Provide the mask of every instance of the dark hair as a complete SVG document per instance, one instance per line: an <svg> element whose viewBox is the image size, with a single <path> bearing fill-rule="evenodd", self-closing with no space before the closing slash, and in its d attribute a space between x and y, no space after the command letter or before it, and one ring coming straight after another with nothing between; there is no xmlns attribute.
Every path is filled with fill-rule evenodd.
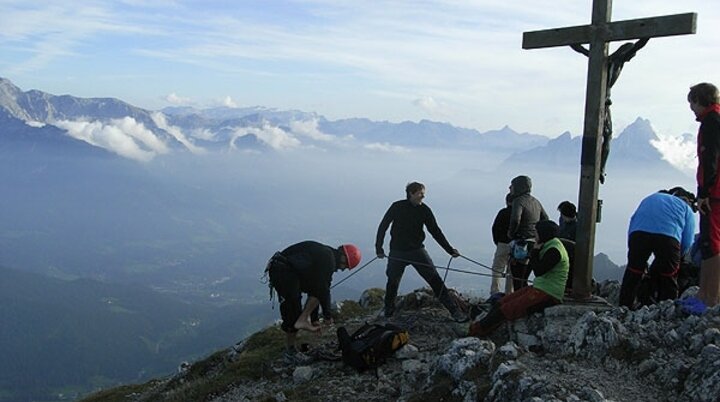
<svg viewBox="0 0 720 402"><path fill-rule="evenodd" d="M691 87L688 96L688 101L692 103L696 103L703 107L707 107L715 103L720 103L720 95L716 86L712 84L708 83L700 83Z"/></svg>
<svg viewBox="0 0 720 402"><path fill-rule="evenodd" d="M512 204L512 202L514 198L512 194L510 193L508 193L505 197L506 206L507 205Z"/></svg>
<svg viewBox="0 0 720 402"><path fill-rule="evenodd" d="M678 186L672 188L668 190L662 190L659 192L669 194L682 199L689 205L694 212L697 212L697 200L695 194L691 192L684 189L683 187Z"/></svg>
<svg viewBox="0 0 720 402"><path fill-rule="evenodd" d="M412 182L407 184L405 189L407 198L409 198L411 194L413 194L417 192L418 191L425 189L425 188L424 184L417 182Z"/></svg>
<svg viewBox="0 0 720 402"><path fill-rule="evenodd" d="M577 212L576 207L572 202L568 201L564 201L559 204L557 208L560 213L565 216L572 218L576 217Z"/></svg>
<svg viewBox="0 0 720 402"><path fill-rule="evenodd" d="M548 220L539 221L536 225L536 229L538 234L538 238L539 242L543 243L549 240L558 236L559 232L559 226L554 221Z"/></svg>

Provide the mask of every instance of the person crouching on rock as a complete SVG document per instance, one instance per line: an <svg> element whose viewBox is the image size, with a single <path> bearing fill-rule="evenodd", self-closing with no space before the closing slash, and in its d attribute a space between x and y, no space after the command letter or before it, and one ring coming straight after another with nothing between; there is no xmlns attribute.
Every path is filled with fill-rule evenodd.
<svg viewBox="0 0 720 402"><path fill-rule="evenodd" d="M544 220L537 223L537 242L531 256L529 267L534 272L535 278L532 286L522 288L499 299L485 316L471 324L469 330L469 335L478 337L487 336L506 320L514 320L541 311L550 306L562 303L564 291L569 269L569 256L558 236L559 228L555 222L548 220Z"/></svg>
<svg viewBox="0 0 720 402"><path fill-rule="evenodd" d="M333 273L338 270L351 269L357 266L361 259L361 252L357 247L351 244L345 244L335 248L313 241L302 241L274 254L267 264L266 272L268 273L270 287L277 291L282 321L281 328L286 334L286 344L285 359L292 361L302 360L303 356L296 348L296 337L298 330L305 330L313 332L319 332L321 327L310 322L311 313L321 304L324 312L330 311L330 287ZM308 297L304 309L302 305L302 293L306 293Z"/></svg>

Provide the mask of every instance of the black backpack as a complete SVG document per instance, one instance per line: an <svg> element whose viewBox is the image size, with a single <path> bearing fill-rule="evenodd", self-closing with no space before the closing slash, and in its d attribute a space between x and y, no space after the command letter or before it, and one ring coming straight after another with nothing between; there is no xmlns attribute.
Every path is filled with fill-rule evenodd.
<svg viewBox="0 0 720 402"><path fill-rule="evenodd" d="M342 352L342 359L346 364L355 368L360 372L370 368L376 368L380 365L385 362L387 357L391 356L394 352L408 343L409 339L408 331L391 324L372 324L366 323L351 335L350 335L345 327L340 327L337 331L339 347Z"/></svg>

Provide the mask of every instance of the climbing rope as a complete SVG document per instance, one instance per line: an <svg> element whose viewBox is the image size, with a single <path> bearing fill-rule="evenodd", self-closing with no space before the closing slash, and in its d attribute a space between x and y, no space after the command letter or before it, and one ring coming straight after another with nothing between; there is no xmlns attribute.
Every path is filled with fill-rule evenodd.
<svg viewBox="0 0 720 402"><path fill-rule="evenodd" d="M356 269L351 273L341 280L335 284L330 287L330 289L332 289L339 285L351 277L359 272L371 263L378 259L378 257L377 256L372 259L363 265L359 268Z"/></svg>
<svg viewBox="0 0 720 402"><path fill-rule="evenodd" d="M475 271L471 271L462 269L450 268L450 261L447 267L443 267L422 262L413 261L396 257L391 257L389 256L386 258L408 263L412 265L422 265L436 268L437 269L444 269L448 271L470 274L475 275L488 277L492 277L492 274L487 274ZM494 270L486 265L483 264L468 258L462 255L459 255L469 261L478 265L489 269L494 272L500 272ZM533 283L533 281L518 277L508 276L509 279L525 280L529 283Z"/></svg>

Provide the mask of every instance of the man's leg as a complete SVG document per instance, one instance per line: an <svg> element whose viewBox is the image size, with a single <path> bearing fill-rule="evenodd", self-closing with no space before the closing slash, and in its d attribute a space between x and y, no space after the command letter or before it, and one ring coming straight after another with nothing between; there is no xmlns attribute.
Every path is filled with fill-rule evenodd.
<svg viewBox="0 0 720 402"><path fill-rule="evenodd" d="M437 271L431 258L425 249L421 249L414 252L413 266L420 275L431 287L435 295L451 314L454 314L459 309L455 302L450 296L447 288Z"/></svg>
<svg viewBox="0 0 720 402"><path fill-rule="evenodd" d="M317 326L311 324L310 320L310 316L313 310L319 306L319 299L312 296L308 296L308 299L304 308L300 315L294 324L294 328L300 330L305 330L309 331L314 332L320 331L321 327Z"/></svg>
<svg viewBox="0 0 720 402"><path fill-rule="evenodd" d="M405 262L393 259L397 254L391 251L387 265L386 271L387 279L386 290L384 304L384 313L385 317L389 317L393 315L395 310L395 301L403 274L407 263Z"/></svg>
<svg viewBox="0 0 720 402"><path fill-rule="evenodd" d="M477 321L473 322L470 326L468 335L470 336L483 337L488 335L500 326L506 319L497 303L490 310L483 318Z"/></svg>
<svg viewBox="0 0 720 402"><path fill-rule="evenodd" d="M707 307L712 307L720 303L720 255L716 255L714 256L703 260L701 265L698 298L704 302Z"/></svg>
<svg viewBox="0 0 720 402"><path fill-rule="evenodd" d="M619 305L630 308L634 307L637 289L641 282L643 276L647 270L647 261L652 252L650 234L643 232L636 231L629 234L628 245L628 261L621 286L619 300Z"/></svg>
<svg viewBox="0 0 720 402"><path fill-rule="evenodd" d="M277 294L282 321L281 328L286 334L286 345L288 349L294 351L297 331L294 325L301 313L301 295L299 282L294 272L285 266L279 265L272 265L269 270L269 275L270 281Z"/></svg>
<svg viewBox="0 0 720 402"><path fill-rule="evenodd" d="M655 246L653 251L655 258L649 269L650 275L654 279L653 283L657 286L657 301L672 299L677 299L678 295L678 291L677 276L679 271L681 255L680 244L677 240L669 236L655 235Z"/></svg>
<svg viewBox="0 0 720 402"><path fill-rule="evenodd" d="M512 279L514 291L517 291L527 286L527 279L526 279L529 275L528 266L525 260L518 260L512 259L510 267L510 271L512 275Z"/></svg>
<svg viewBox="0 0 720 402"><path fill-rule="evenodd" d="M490 290L490 295L500 292L500 285L504 275L508 261L509 255L509 245L506 243L497 243L492 265L492 280Z"/></svg>
<svg viewBox="0 0 720 402"><path fill-rule="evenodd" d="M498 305L504 316L508 320L514 320L543 310L548 307L559 303L559 301L545 293L533 287L526 287L513 293L511 297L503 298Z"/></svg>
<svg viewBox="0 0 720 402"><path fill-rule="evenodd" d="M702 256L698 297L707 307L712 307L720 303L720 203L713 201L710 213L701 215L700 220L700 236Z"/></svg>

